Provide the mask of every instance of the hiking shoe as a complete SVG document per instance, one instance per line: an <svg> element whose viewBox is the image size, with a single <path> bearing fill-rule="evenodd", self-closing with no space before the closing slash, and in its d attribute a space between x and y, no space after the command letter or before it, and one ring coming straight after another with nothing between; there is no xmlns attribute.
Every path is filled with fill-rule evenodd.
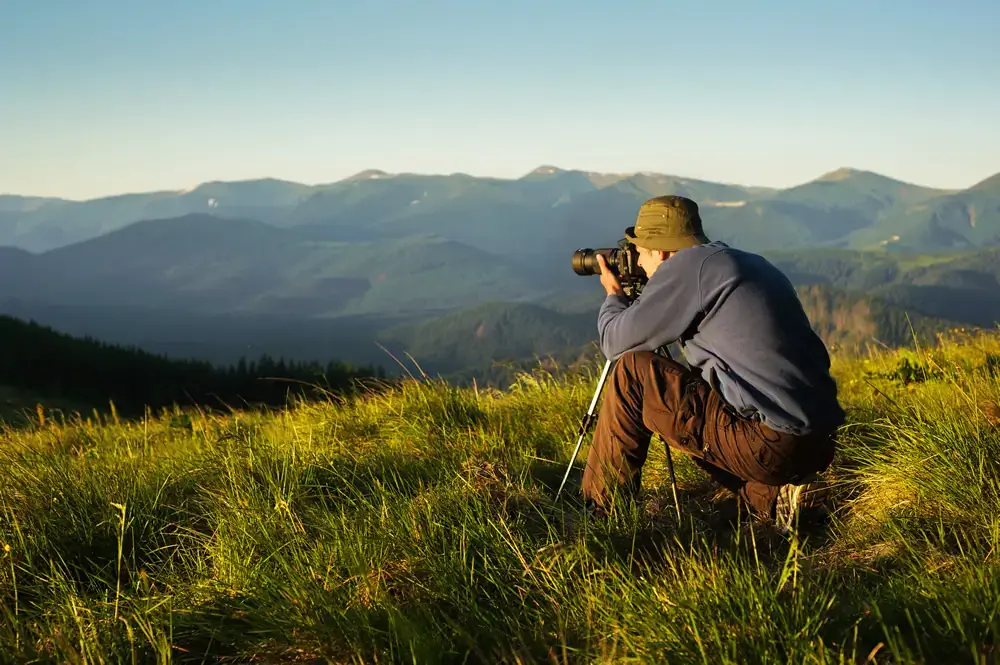
<svg viewBox="0 0 1000 665"><path fill-rule="evenodd" d="M788 484L781 486L777 498L775 508L775 525L782 534L788 534L796 525L803 510L808 510L812 513L819 513L825 506L825 501L827 486L818 475L813 474L798 484ZM810 518L819 516L810 514Z"/></svg>

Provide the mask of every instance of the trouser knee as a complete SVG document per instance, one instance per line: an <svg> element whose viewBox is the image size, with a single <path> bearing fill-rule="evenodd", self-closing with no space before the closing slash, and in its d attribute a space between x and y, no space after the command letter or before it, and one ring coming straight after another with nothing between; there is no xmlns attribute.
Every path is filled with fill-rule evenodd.
<svg viewBox="0 0 1000 665"><path fill-rule="evenodd" d="M638 377L643 367L648 367L656 356L653 352L644 350L634 350L623 353L618 359L613 371L613 377L616 381L624 379L632 380Z"/></svg>

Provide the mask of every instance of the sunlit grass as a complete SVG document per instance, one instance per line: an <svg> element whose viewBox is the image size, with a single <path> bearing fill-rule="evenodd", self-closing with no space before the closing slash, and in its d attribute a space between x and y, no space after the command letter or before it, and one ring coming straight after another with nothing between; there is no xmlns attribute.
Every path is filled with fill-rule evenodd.
<svg viewBox="0 0 1000 665"><path fill-rule="evenodd" d="M832 477L837 489L837 510L831 524L786 538L750 520L692 464L675 453L683 509L677 523L659 441L649 458L644 504L602 523L585 518L576 495L586 448L580 452L565 500L553 500L599 374L527 375L508 391L458 389L437 381L413 381L348 402L302 403L272 414L167 411L134 422L96 414L74 419L34 413L31 424L0 433L0 662L587 662L808 663L919 662L978 663L1000 637L1000 432L984 408L1000 399L1000 337L956 332L934 348L834 360L848 419Z"/></svg>

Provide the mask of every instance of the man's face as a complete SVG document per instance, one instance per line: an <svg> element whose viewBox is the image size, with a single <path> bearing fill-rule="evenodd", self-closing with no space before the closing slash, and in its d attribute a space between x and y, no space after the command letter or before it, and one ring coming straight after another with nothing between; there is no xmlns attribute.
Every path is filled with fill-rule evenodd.
<svg viewBox="0 0 1000 665"><path fill-rule="evenodd" d="M665 253L658 250L653 250L641 247L636 244L637 256L637 262L646 274L647 278L652 277L653 274L666 257L665 254L669 257L669 253Z"/></svg>

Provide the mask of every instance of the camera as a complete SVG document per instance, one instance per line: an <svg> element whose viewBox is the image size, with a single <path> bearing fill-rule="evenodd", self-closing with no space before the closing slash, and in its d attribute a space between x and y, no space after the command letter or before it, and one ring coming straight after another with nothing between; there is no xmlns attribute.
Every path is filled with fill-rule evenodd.
<svg viewBox="0 0 1000 665"><path fill-rule="evenodd" d="M575 273L584 276L600 274L601 270L597 260L597 255L603 255L611 272L616 275L627 295L637 294L648 279L644 271L638 264L638 254L634 245L627 238L621 238L616 248L600 248L596 249L588 248L577 249L572 255L572 266Z"/></svg>

